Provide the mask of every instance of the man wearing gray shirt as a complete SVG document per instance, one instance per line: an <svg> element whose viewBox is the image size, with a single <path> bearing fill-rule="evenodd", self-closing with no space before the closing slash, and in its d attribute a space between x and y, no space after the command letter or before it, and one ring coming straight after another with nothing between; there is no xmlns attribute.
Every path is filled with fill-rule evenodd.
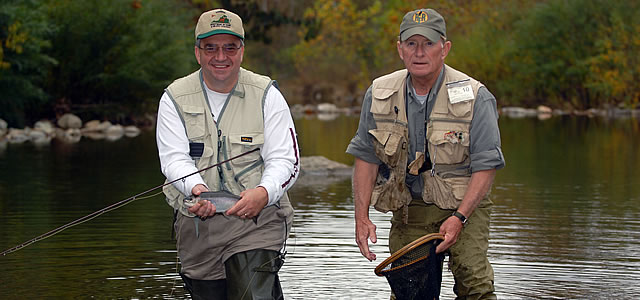
<svg viewBox="0 0 640 300"><path fill-rule="evenodd" d="M497 169L503 168L505 164L501 149L496 100L483 84L465 74L446 65L444 61L451 48L451 41L447 41L445 21L434 9L419 9L406 14L402 21L397 49L406 68L375 79L365 95L358 129L346 152L355 156L353 187L355 205L356 241L363 256L370 260L376 260L376 255L370 251L368 242L376 243L376 227L369 218L369 205L383 212L393 211L393 215L388 247L392 253L425 234L437 232L445 237L436 249L436 253L447 252L449 256L450 267L455 279L454 291L459 299L495 299L493 270L487 258L491 201L488 196Z"/></svg>

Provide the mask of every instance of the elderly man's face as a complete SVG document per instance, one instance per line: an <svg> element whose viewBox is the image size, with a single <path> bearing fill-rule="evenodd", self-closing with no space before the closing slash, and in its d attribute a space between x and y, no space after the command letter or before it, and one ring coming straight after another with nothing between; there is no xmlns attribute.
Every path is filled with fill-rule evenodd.
<svg viewBox="0 0 640 300"><path fill-rule="evenodd" d="M433 76L437 77L451 46L449 41L445 42L441 40L436 42L431 41L421 35L416 34L397 44L398 52L400 57L403 61L407 69L412 76L416 78L432 78Z"/></svg>
<svg viewBox="0 0 640 300"><path fill-rule="evenodd" d="M244 48L242 45L241 39L233 35L227 34L217 34L200 40L200 46L195 48L195 55L198 62L201 66L204 80L208 87L214 91L223 93L230 92L237 82L241 63L243 58Z"/></svg>

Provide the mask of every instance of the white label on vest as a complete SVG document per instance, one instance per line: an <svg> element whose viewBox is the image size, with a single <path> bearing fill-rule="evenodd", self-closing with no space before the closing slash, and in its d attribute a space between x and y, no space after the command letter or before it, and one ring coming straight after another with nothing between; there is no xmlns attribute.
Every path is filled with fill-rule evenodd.
<svg viewBox="0 0 640 300"><path fill-rule="evenodd" d="M474 99L474 96L470 81L468 79L462 81L447 83L447 89L450 103L453 104L460 102L472 100Z"/></svg>

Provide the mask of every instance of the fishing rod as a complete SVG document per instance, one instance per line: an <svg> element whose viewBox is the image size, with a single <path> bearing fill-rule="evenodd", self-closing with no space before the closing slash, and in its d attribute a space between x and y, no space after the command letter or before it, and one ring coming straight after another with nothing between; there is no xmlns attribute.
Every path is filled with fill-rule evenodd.
<svg viewBox="0 0 640 300"><path fill-rule="evenodd" d="M245 152L220 162L204 168L174 180L152 188L99 210L52 230L20 244L6 250L0 253L3 256L19 250L38 241L39 241L54 235L64 230L92 219L102 214L119 208L133 201L140 199L140 197L152 191L186 178L196 174L221 165L228 162L251 153L260 150L260 147L252 150ZM148 197L155 196L153 195Z"/></svg>

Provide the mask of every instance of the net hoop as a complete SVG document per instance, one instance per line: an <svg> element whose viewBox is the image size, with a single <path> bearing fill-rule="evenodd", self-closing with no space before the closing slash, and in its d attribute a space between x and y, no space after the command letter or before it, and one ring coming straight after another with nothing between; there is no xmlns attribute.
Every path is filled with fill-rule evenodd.
<svg viewBox="0 0 640 300"><path fill-rule="evenodd" d="M384 276L384 273L408 266L409 264L407 264L385 270L383 269L386 267L400 257L401 257L418 246L436 239L444 240L444 236L439 233L432 233L423 236L413 241L394 253L377 266L374 271L377 276ZM419 260L414 261L410 264L412 264L427 258L426 256Z"/></svg>

